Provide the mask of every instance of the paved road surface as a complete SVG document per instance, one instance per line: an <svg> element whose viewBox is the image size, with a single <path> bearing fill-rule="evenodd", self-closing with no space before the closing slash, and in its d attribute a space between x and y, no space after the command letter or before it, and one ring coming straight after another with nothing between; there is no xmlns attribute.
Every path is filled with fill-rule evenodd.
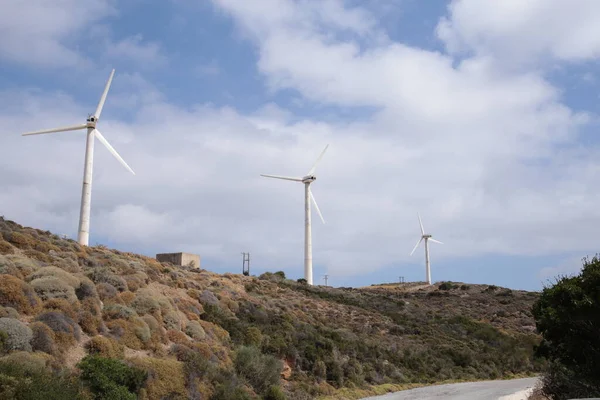
<svg viewBox="0 0 600 400"><path fill-rule="evenodd" d="M474 382L431 386L398 392L376 397L371 397L363 399L392 400L500 400L525 400L533 388L538 378L523 378L525 379L490 381Z"/></svg>

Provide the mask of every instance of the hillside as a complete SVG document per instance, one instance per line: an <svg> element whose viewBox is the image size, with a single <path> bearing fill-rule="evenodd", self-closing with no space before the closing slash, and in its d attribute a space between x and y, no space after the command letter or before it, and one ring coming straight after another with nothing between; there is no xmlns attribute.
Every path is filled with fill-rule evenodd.
<svg viewBox="0 0 600 400"><path fill-rule="evenodd" d="M453 380L495 379L538 372L541 362L533 359L533 346L539 342L530 310L538 294L489 286L448 283L426 287L418 284L382 285L360 288L336 288L312 287L284 278L283 273L267 273L259 277L214 273L158 263L155 259L98 246L85 248L48 232L23 227L0 217L0 349L4 355L0 360L0 393L24 393L23 375L42 380L62 371L62 385L78 393L95 393L97 398L126 398L130 392L147 399L232 399L253 398L276 399L306 399L326 396L348 398L421 384ZM25 366L15 373L14 363ZM114 364L126 372L116 374Z"/></svg>

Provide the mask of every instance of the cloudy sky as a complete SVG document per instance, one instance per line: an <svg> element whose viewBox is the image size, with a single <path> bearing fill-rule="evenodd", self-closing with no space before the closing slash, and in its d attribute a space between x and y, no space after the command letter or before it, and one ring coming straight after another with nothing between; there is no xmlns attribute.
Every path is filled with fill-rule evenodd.
<svg viewBox="0 0 600 400"><path fill-rule="evenodd" d="M251 253L252 273L282 270L295 279L303 275L303 185L263 178L259 174L304 175L327 143L331 145L318 167L312 189L327 223L322 225L313 211L315 283L327 272L334 286L357 286L386 281L424 279L424 249L408 256L419 236L417 212L421 213L426 230L445 244L431 246L432 278L537 290L556 275L577 272L582 257L596 254L600 211L598 116L599 111L600 3L596 0L430 0L170 0L151 5L139 0L2 0L0 28L0 214L21 223L76 238L85 145L85 131L23 137L22 132L85 122L88 113L93 113L111 68L117 71L98 127L137 174L131 175L96 141L90 242L145 254L181 251L200 253L204 269L241 272L243 250Z"/></svg>

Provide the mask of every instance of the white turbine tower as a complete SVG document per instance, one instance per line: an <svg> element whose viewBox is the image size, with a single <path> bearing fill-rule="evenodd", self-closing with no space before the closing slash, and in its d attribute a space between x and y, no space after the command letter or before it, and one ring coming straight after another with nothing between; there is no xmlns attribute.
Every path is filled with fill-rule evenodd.
<svg viewBox="0 0 600 400"><path fill-rule="evenodd" d="M95 112L93 115L88 115L86 123L72 126L25 133L22 135L24 136L87 129L87 136L83 182L79 225L78 232L78 240L79 244L87 246L89 242L89 233L91 202L94 139L97 138L117 159L125 168L135 175L133 171L109 143L96 127L97 123L99 119L114 75L114 68L111 72Z"/></svg>
<svg viewBox="0 0 600 400"><path fill-rule="evenodd" d="M431 285L431 279L430 262L429 253L428 240L436 243L443 244L443 243L432 238L432 235L425 233L421 219L420 214L418 214L418 217L420 225L421 233L421 237L410 254L411 256L423 240L425 241L425 250L426 272L426 279L428 284Z"/></svg>
<svg viewBox="0 0 600 400"><path fill-rule="evenodd" d="M312 254L311 218L311 208L310 206L311 200L315 207L315 208L323 223L325 222L310 188L310 184L316 180L316 176L314 174L317 165L324 155L329 145L327 144L305 177L290 177L260 174L264 177L288 180L305 183L305 230L304 265L305 279L309 285L313 285Z"/></svg>

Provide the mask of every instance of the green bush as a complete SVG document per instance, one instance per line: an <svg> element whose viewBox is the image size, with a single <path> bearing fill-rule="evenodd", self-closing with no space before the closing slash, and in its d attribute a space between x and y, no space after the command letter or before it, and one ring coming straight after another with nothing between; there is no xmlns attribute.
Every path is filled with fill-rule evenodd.
<svg viewBox="0 0 600 400"><path fill-rule="evenodd" d="M279 384L280 376L283 366L280 360L270 355L263 355L257 347L249 346L242 346L236 351L235 360L235 369L238 375L246 379L255 390L258 393L262 394L266 392L270 386Z"/></svg>
<svg viewBox="0 0 600 400"><path fill-rule="evenodd" d="M445 290L443 291L451 290L457 288L457 285L456 285L451 282L443 282L443 283L439 285L439 290Z"/></svg>
<svg viewBox="0 0 600 400"><path fill-rule="evenodd" d="M4 399L33 400L45 399L50 400L83 400L86 398L81 392L77 379L67 373L53 373L47 369L31 368L25 365L21 361L10 359L2 359L0 362L0 398Z"/></svg>
<svg viewBox="0 0 600 400"><path fill-rule="evenodd" d="M89 355L82 359L78 366L81 371L81 380L86 384L97 400L137 400L137 394L145 382L148 376L144 370L135 367L131 367L121 361L102 357L94 355Z"/></svg>
<svg viewBox="0 0 600 400"><path fill-rule="evenodd" d="M286 400L286 397L282 390L279 386L271 385L267 390L263 397L264 400Z"/></svg>
<svg viewBox="0 0 600 400"><path fill-rule="evenodd" d="M596 256L591 259L583 259L583 267L579 275L571 277L562 277L553 285L544 288L539 299L534 305L532 310L538 330L544 337L537 353L550 359L550 367L544 379L543 391L546 395L558 399L580 397L600 397L600 334L600 264L600 259Z"/></svg>

